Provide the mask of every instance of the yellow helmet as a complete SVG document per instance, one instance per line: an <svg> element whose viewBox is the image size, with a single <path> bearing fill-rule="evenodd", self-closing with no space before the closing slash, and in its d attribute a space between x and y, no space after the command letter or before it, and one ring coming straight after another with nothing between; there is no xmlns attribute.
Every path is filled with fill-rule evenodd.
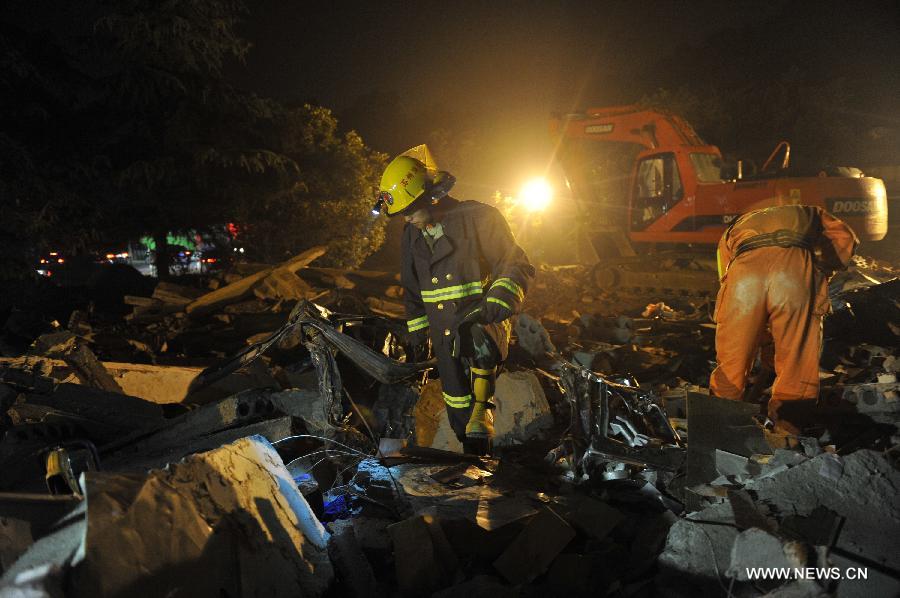
<svg viewBox="0 0 900 598"><path fill-rule="evenodd" d="M394 158L387 167L382 176L376 203L372 212L384 211L391 217L404 211L419 199L436 200L447 194L455 182L455 177L445 171L437 171L425 146L418 146ZM424 157L425 162L407 154L415 152Z"/></svg>

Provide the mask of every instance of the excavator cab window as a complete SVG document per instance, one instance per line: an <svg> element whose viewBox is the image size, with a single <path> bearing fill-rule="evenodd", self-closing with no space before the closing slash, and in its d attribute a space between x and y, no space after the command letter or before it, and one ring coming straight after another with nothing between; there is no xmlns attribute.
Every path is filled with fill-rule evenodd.
<svg viewBox="0 0 900 598"><path fill-rule="evenodd" d="M633 230L643 230L663 215L676 203L682 199L684 193L680 175L674 154L668 153L647 157L640 161L637 172L635 199L631 209L632 225Z"/></svg>

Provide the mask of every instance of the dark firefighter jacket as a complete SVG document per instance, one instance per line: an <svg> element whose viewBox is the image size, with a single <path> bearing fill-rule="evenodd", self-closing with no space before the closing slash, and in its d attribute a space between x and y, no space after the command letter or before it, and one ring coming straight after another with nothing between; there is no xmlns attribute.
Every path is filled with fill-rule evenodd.
<svg viewBox="0 0 900 598"><path fill-rule="evenodd" d="M419 229L407 223L403 233L401 277L409 332L429 328L434 350L440 361L449 355L453 336L460 321L477 309L482 301L494 302L509 308L514 314L519 311L534 270L524 252L516 243L504 218L496 208L479 202L457 200L446 196L436 208L443 232L431 249Z"/></svg>

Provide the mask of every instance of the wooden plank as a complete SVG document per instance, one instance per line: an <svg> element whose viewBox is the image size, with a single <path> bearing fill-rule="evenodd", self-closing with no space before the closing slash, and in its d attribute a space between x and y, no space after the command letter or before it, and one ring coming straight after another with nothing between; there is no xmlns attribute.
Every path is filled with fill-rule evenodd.
<svg viewBox="0 0 900 598"><path fill-rule="evenodd" d="M126 295L123 297L123 301L126 305L147 307L160 304L160 302L152 297L148 297Z"/></svg>
<svg viewBox="0 0 900 598"><path fill-rule="evenodd" d="M316 246L284 262L278 266L267 269L210 292L196 299L186 307L186 312L190 315L198 316L210 313L230 304L246 298L252 294L254 287L275 270L278 269L293 273L306 266L326 252L326 246Z"/></svg>

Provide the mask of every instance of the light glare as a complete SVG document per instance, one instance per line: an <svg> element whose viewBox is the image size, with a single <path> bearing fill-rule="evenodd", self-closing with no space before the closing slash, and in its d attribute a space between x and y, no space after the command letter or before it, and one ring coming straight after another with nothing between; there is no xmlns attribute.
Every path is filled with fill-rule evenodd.
<svg viewBox="0 0 900 598"><path fill-rule="evenodd" d="M553 193L552 189L545 179L541 178L536 178L527 182L522 188L520 195L520 199L525 208L530 211L542 211L547 208L552 199Z"/></svg>

